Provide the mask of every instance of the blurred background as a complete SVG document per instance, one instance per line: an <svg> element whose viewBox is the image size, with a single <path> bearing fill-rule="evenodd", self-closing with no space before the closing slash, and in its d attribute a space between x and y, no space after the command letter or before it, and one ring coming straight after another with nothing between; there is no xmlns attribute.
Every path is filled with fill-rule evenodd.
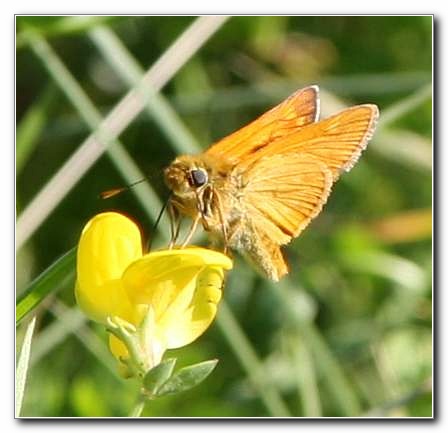
<svg viewBox="0 0 448 433"><path fill-rule="evenodd" d="M34 212L27 218L36 228L22 237L20 219L39 192L140 77L197 18L181 16L149 17L45 17L17 16L16 21L16 182L17 230L16 291L19 296L35 278L77 242L84 224L95 214L109 209L123 212L138 220L148 237L155 217L167 195L161 171L177 154L199 150L246 124L299 88L312 84L320 85L322 118L356 103L376 103L381 113L377 133L353 171L341 177L321 215L286 250L292 274L276 285L258 276L237 254L234 270L230 273L217 321L199 340L170 354L182 365L218 357L218 368L196 389L177 396L162 398L147 405L144 416L183 417L335 416L431 417L432 409L432 16L253 16L229 18L209 36L193 35L201 46L180 69L167 78L160 95L149 99L147 108L119 135L120 143L93 163L60 201L36 204L36 209L56 207L38 224ZM87 321L74 304L74 272L39 305L22 416L87 417L126 416L136 400L135 383L120 378L106 346L107 336L103 328ZM99 200L98 193L130 182L138 175L150 175L150 183L108 200ZM168 230L166 218L153 236L158 247L164 245ZM17 329L17 345L21 343L28 316ZM195 242L207 244L200 235Z"/></svg>

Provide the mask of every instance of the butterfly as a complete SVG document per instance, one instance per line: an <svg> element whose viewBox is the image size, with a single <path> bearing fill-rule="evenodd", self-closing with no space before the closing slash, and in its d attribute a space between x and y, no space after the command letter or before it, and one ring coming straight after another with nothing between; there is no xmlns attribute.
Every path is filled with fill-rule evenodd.
<svg viewBox="0 0 448 433"><path fill-rule="evenodd" d="M215 239L223 241L225 246L239 251L270 279L277 281L289 272L281 248L299 235L321 211L328 198L333 184L343 171L348 171L354 166L373 134L379 115L378 106L371 104L353 106L319 122L319 90L317 86L310 86L297 91L282 102L247 125L212 145L202 153L194 156L186 155L177 157L164 171L165 181L171 191L170 205L172 218L172 245L178 237L180 220L183 215L193 219L192 225L184 245L189 242L199 223Z"/></svg>

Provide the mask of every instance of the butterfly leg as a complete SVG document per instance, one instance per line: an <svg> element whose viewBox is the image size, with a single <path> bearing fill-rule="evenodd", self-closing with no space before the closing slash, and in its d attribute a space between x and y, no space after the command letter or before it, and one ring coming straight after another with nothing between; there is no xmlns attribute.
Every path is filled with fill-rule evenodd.
<svg viewBox="0 0 448 433"><path fill-rule="evenodd" d="M224 246L223 253L227 254L229 247L229 237L225 220L224 219L223 212L223 208L221 200L221 198L218 192L214 190L212 190L211 199L210 201L214 201L215 202L215 206L214 206L218 211L218 215L221 231L222 238Z"/></svg>
<svg viewBox="0 0 448 433"><path fill-rule="evenodd" d="M220 222L221 226L222 234L224 246L224 251L223 249L224 254L227 254L228 250L229 240L226 225L223 218L222 211L221 207L218 207L219 211Z"/></svg>
<svg viewBox="0 0 448 433"><path fill-rule="evenodd" d="M170 242L168 246L168 249L172 249L174 246L178 238L180 230L180 226L181 220L180 215L176 208L170 202L169 207L170 232L171 236Z"/></svg>
<svg viewBox="0 0 448 433"><path fill-rule="evenodd" d="M184 241L181 246L183 248L190 242L197 228L199 222L201 218L201 216L199 213L194 219L192 224L186 237Z"/></svg>

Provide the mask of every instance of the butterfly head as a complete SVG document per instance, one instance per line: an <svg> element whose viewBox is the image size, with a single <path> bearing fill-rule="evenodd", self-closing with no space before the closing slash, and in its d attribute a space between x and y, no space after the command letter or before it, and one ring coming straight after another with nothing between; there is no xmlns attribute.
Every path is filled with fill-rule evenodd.
<svg viewBox="0 0 448 433"><path fill-rule="evenodd" d="M177 158L166 168L164 173L166 182L168 186L175 195L179 197L183 197L194 196L197 191L209 183L209 176L207 170L198 158L187 156L182 156Z"/></svg>

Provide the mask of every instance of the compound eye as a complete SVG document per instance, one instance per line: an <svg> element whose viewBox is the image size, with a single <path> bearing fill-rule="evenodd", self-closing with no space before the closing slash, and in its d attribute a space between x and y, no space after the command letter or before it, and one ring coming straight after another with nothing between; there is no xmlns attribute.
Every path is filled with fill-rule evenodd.
<svg viewBox="0 0 448 433"><path fill-rule="evenodd" d="M207 182L208 179L207 172L201 169L194 169L196 170L191 170L190 173L191 178L189 180L190 185L195 187L199 187L203 185Z"/></svg>

